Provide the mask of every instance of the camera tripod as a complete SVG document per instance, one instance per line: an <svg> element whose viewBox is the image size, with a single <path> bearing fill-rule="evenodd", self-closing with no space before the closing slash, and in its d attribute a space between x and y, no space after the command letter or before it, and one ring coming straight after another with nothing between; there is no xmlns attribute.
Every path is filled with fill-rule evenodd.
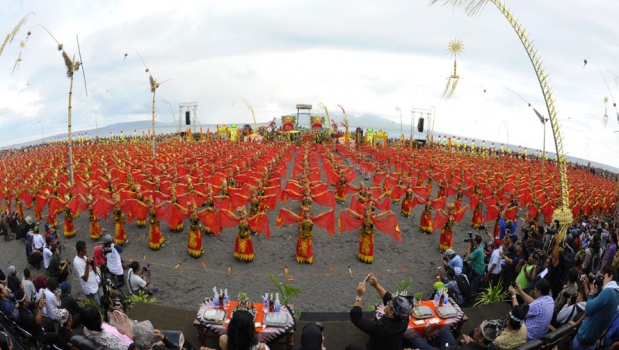
<svg viewBox="0 0 619 350"><path fill-rule="evenodd" d="M115 290L121 296L123 300L126 300L126 297L120 286L119 286L115 275L108 270L106 263L100 266L101 273L100 277L102 282L103 294L111 296L113 295L112 290Z"/></svg>

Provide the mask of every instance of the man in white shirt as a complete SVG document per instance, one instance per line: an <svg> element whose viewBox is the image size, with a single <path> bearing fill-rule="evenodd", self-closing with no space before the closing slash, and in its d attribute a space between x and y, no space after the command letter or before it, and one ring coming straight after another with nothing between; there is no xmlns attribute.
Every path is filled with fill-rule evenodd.
<svg viewBox="0 0 619 350"><path fill-rule="evenodd" d="M158 288L152 288L150 276L150 270L146 266L141 269L139 263L136 261L132 261L129 265L130 270L129 270L127 278L127 284L128 290L130 294L137 294L140 290L150 295L154 292L158 292ZM145 280L140 276L144 276L147 278Z"/></svg>
<svg viewBox="0 0 619 350"><path fill-rule="evenodd" d="M35 232L33 236L33 241L34 249L41 251L42 251L44 246L45 246L46 242L45 238L38 232Z"/></svg>
<svg viewBox="0 0 619 350"><path fill-rule="evenodd" d="M47 282L47 286L43 292L46 300L45 305L42 311L43 316L53 320L57 320L56 309L60 307L60 293L56 292L58 288L58 283L55 278L50 278Z"/></svg>
<svg viewBox="0 0 619 350"><path fill-rule="evenodd" d="M49 264L53 254L51 250L52 239L51 237L47 237L46 239L46 243L43 249L43 261L45 269L49 269Z"/></svg>
<svg viewBox="0 0 619 350"><path fill-rule="evenodd" d="M110 234L105 234L104 241L103 252L106 259L106 264L108 269L115 277L118 287L122 287L124 284L124 273L121 258L122 248L114 243Z"/></svg>
<svg viewBox="0 0 619 350"><path fill-rule="evenodd" d="M33 277L29 269L25 267L24 272L24 277L22 281L23 287L24 292L28 301L33 301L36 294L36 289L32 281Z"/></svg>
<svg viewBox="0 0 619 350"><path fill-rule="evenodd" d="M88 298L93 299L98 307L100 307L100 302L99 285L92 264L92 258L87 256L87 247L85 242L80 240L76 244L76 248L77 254L73 262L74 270L80 281L84 293Z"/></svg>
<svg viewBox="0 0 619 350"><path fill-rule="evenodd" d="M488 247L492 249L492 253L488 264L486 276L493 286L497 285L500 279L501 275L501 266L503 261L501 253L502 253L502 247L496 248L494 242L489 242Z"/></svg>

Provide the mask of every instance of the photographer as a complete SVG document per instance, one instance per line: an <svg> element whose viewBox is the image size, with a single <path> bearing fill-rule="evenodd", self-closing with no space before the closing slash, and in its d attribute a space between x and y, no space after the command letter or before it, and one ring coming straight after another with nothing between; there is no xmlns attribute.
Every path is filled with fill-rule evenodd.
<svg viewBox="0 0 619 350"><path fill-rule="evenodd" d="M558 313L556 317L556 324L559 325L565 324L571 321L575 321L579 319L584 311L587 302L584 288L581 287L577 292L572 294L568 299L567 297L567 303L563 307Z"/></svg>
<svg viewBox="0 0 619 350"><path fill-rule="evenodd" d="M149 264L146 264L141 270L139 262L134 261L129 264L129 270L127 278L127 285L129 294L134 294L139 292L137 291L142 291L150 295L158 289L153 288L151 284L151 276L150 271ZM145 275L145 279L143 278Z"/></svg>
<svg viewBox="0 0 619 350"><path fill-rule="evenodd" d="M124 284L124 273L120 254L122 253L122 248L114 243L110 234L106 234L104 238L104 244L102 250L106 260L107 268L111 274L113 274L115 278L118 287L122 287Z"/></svg>
<svg viewBox="0 0 619 350"><path fill-rule="evenodd" d="M456 274L454 269L449 266L445 268L445 277L440 269L437 271L437 275L444 284L446 289L448 289L449 295L458 305L462 306L465 302L465 298L460 290L460 289L456 280Z"/></svg>
<svg viewBox="0 0 619 350"><path fill-rule="evenodd" d="M359 283L356 292L357 296L353 307L350 312L350 318L352 323L362 331L371 337L364 348L356 344L349 344L345 350L356 350L360 349L373 350L381 349L388 350L400 350L401 346L403 335L407 328L410 314L412 309L411 303L403 296L392 297L391 293L387 292L378 282L376 278L370 273L367 280ZM366 281L376 289L384 304L384 314L379 320L374 320L364 319L362 313L362 301L366 291Z"/></svg>
<svg viewBox="0 0 619 350"><path fill-rule="evenodd" d="M50 278L54 278L60 283L65 282L69 274L69 268L70 262L66 259L61 261L59 257L60 253L58 245L51 248L53 254L50 260L48 269L48 273Z"/></svg>
<svg viewBox="0 0 619 350"><path fill-rule="evenodd" d="M518 306L518 302L516 296L517 291L520 295L525 303L529 305L529 309L526 315L526 319L525 323L528 331L527 337L527 341L541 338L548 330L552 319L554 307L553 299L549 295L550 289L550 285L548 281L544 279L540 279L536 284L534 290L535 299L524 292L520 284L516 282L515 287L511 286L508 289L512 299L512 306Z"/></svg>
<svg viewBox="0 0 619 350"><path fill-rule="evenodd" d="M99 285L92 262L92 258L87 256L87 247L85 242L80 240L76 244L77 255L74 259L73 264L76 273L79 279L84 293L89 299L93 299L98 307L100 307Z"/></svg>
<svg viewBox="0 0 619 350"><path fill-rule="evenodd" d="M555 313L557 313L564 307L567 302L567 299L574 295L579 290L578 277L578 269L574 268L569 271L568 276L568 282L563 288L560 293L558 293L555 299Z"/></svg>
<svg viewBox="0 0 619 350"><path fill-rule="evenodd" d="M453 249L447 249L441 256L441 260L445 268L449 267L454 268L459 267L462 271L463 269L463 262L461 257L457 255Z"/></svg>
<svg viewBox="0 0 619 350"><path fill-rule="evenodd" d="M480 235L475 235L474 238L469 240L469 244L466 256L468 260L469 264L472 269L470 276L471 286L471 295L477 294L478 290L479 283L482 276L484 276L486 267L484 261L484 257L485 257L482 245L482 239Z"/></svg>
<svg viewBox="0 0 619 350"><path fill-rule="evenodd" d="M573 350L586 349L594 349L598 340L611 321L617 310L619 303L619 286L616 284L619 279L619 274L615 268L605 270L602 281L596 277L597 283L589 278L585 278L584 288L588 295L588 299L585 308L585 317L573 341ZM597 296L594 296L595 289L601 289Z"/></svg>

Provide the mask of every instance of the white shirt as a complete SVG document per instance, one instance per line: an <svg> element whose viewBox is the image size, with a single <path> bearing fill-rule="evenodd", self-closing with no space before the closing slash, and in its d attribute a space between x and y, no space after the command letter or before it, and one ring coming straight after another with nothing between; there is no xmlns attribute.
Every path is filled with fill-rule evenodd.
<svg viewBox="0 0 619 350"><path fill-rule="evenodd" d="M53 255L52 251L46 246L43 250L43 261L45 269L48 269L50 261Z"/></svg>
<svg viewBox="0 0 619 350"><path fill-rule="evenodd" d="M496 249L492 252L488 265L488 272L495 263L496 265L491 273L493 274L498 274L500 273L502 268L501 267L502 260L503 260L501 256L501 249Z"/></svg>
<svg viewBox="0 0 619 350"><path fill-rule="evenodd" d="M24 287L23 289L25 294L28 301L32 301L34 297L36 294L36 289L32 281L30 280L25 279L21 281Z"/></svg>
<svg viewBox="0 0 619 350"><path fill-rule="evenodd" d="M38 250L42 249L45 245L45 239L41 234L37 233L35 233L33 237L33 242L34 248Z"/></svg>
<svg viewBox="0 0 619 350"><path fill-rule="evenodd" d="M113 243L110 247L111 249L111 253L106 254L105 257L107 261L107 266L110 272L114 274L115 275L124 275L120 254L116 249L114 244Z"/></svg>
<svg viewBox="0 0 619 350"><path fill-rule="evenodd" d="M46 300L45 301L45 305L42 310L43 316L45 316L53 320L57 319L56 313L56 309L60 306L55 294L51 291L49 289L45 288L44 292Z"/></svg>
<svg viewBox="0 0 619 350"><path fill-rule="evenodd" d="M141 288L145 288L146 286L146 281L141 278L133 273L133 270L129 270L128 275L127 281L128 287L130 294L132 294L136 292Z"/></svg>
<svg viewBox="0 0 619 350"><path fill-rule="evenodd" d="M73 266L76 274L78 277L82 287L84 293L88 295L97 293L99 290L95 272L93 270L92 266L86 264L86 260L76 255L73 262ZM82 278L85 274L87 267L89 271L88 281L86 281Z"/></svg>

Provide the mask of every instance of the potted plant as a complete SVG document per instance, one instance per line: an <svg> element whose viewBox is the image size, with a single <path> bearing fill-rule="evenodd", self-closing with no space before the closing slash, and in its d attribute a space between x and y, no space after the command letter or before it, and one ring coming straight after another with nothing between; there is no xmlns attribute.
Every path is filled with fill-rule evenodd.
<svg viewBox="0 0 619 350"><path fill-rule="evenodd" d="M232 313L232 315L235 311L242 310L246 311L253 315L254 320L257 314L257 311L253 304L254 303L250 300L245 292L240 292L237 296L237 305L233 308Z"/></svg>
<svg viewBox="0 0 619 350"><path fill-rule="evenodd" d="M247 294L244 292L239 292L237 296L237 301L239 305L242 304L244 305L248 299Z"/></svg>
<svg viewBox="0 0 619 350"><path fill-rule="evenodd" d="M419 292L415 294L414 299L414 305L415 307L419 306L423 298L423 293L421 292Z"/></svg>

